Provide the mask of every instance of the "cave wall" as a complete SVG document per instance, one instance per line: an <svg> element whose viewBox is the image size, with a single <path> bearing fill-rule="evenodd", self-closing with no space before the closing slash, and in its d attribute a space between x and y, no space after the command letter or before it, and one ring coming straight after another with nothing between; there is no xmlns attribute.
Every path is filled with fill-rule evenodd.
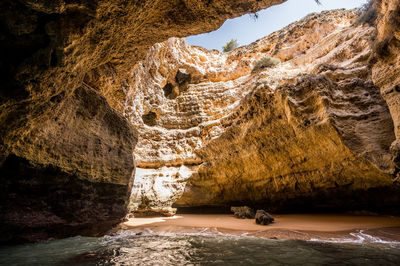
<svg viewBox="0 0 400 266"><path fill-rule="evenodd" d="M124 111L125 92L129 90L131 73L138 68L138 61L154 43L166 40L170 37L181 37L215 30L227 19L284 2L283 0L249 0L245 1L211 0L127 1L119 0L75 1L23 0L17 1L5 0L0 3L0 71L1 84L0 89L0 163L2 183L1 214L3 231L10 230L16 234L4 234L4 239L32 240L83 233L91 235L103 233L123 218L133 180L134 165L132 152L138 136L128 120L120 114ZM380 87L394 121L396 136L398 136L398 105L397 88L398 84L399 0L379 0L377 6L380 14L378 18L378 41L375 49L376 55L372 75L375 84ZM349 145L347 141L357 138L340 130L334 123L322 126L318 122L316 129L326 130L336 141L337 149L343 152L342 163L349 162L349 176L353 175L352 170L355 166L369 185L378 189L385 188L389 181L391 165L386 153L387 141L395 140L384 131L384 141L371 137L373 144L363 153L364 145ZM327 187L339 187L356 193L361 188L365 196L369 190L359 182L334 182L330 174L338 174L331 169L325 174ZM218 171L225 160L213 161L206 157L214 152L203 150L201 157L206 163L200 173L214 173L214 181L222 180ZM319 58L309 59L302 56L309 47L307 40L302 40L303 49L295 57L297 64L306 64ZM351 74L364 79L369 77L369 72L355 66ZM381 111L374 114L383 125L382 130L391 127ZM229 193L218 193L209 198L230 202ZM347 74L345 69L330 72L330 80ZM391 149L397 164L399 154L396 140ZM363 93L370 93L370 84L357 85ZM335 164L335 156L328 158L322 169ZM286 56L294 53L286 46L286 54L281 52L280 57L285 60L291 60ZM256 51L278 55L272 46L262 51ZM364 61L366 54L361 54L350 63ZM346 89L346 84L336 84L339 89ZM290 120L280 125L291 128ZM190 196L185 195L180 202L186 202ZM199 174L200 179L194 179L192 187L202 178ZM278 186L278 191L285 191L284 186ZM248 71L248 66L241 66L243 71ZM377 147L378 153L368 152ZM97 229L94 221L101 221ZM90 210L86 216L82 210ZM220 143L226 141L225 134Z"/></svg>
<svg viewBox="0 0 400 266"><path fill-rule="evenodd" d="M133 179L134 165L132 153L137 139L137 132L120 113L123 93L132 69L150 46L173 36L187 36L217 29L226 19L262 9L284 1L280 0L217 1L211 0L149 1L97 0L93 1L5 0L0 3L0 101L0 159L2 184L1 213L3 231L11 230L14 234L4 234L2 240L31 240L72 235L83 233L92 235L105 232L124 217Z"/></svg>
<svg viewBox="0 0 400 266"><path fill-rule="evenodd" d="M276 212L295 211L325 211L334 210L391 208L391 204L400 198L396 196L387 199L386 195L396 195L392 182L389 146L394 139L392 122L386 105L379 94L379 90L370 82L355 78L335 82L323 75L311 75L300 78L294 85L284 85L273 92L266 88L257 89L246 97L240 108L232 115L233 119L225 120L226 132L199 151L203 164L188 182L184 194L175 204L179 207L210 206L214 205L227 206L234 204L247 204L253 206L262 206Z"/></svg>
<svg viewBox="0 0 400 266"><path fill-rule="evenodd" d="M137 128L141 137L135 151L139 169L131 202L134 213L171 213L171 203L182 210L202 206L229 206L233 204L247 204L277 211L320 211L354 209L370 209L381 211L389 209L399 200L392 178L395 171L389 148L395 137L389 108L371 79L372 73L369 59L373 52L372 46L376 30L368 23L357 24L359 12L352 10L332 10L310 15L253 43L226 53L221 53L187 45L184 40L173 38L153 46L134 71L124 102L124 113ZM251 70L259 59L270 55L282 61L276 66L255 71ZM191 75L187 85L182 90L175 79L181 71ZM165 92L176 91L173 98Z"/></svg>
<svg viewBox="0 0 400 266"><path fill-rule="evenodd" d="M132 150L137 140L137 133L124 117L110 107L106 102L105 98L89 88L78 87L73 94L65 99L61 96L53 99L56 103L43 121L30 121L29 129L2 157L0 163L0 199L1 241L29 241L42 240L51 237L65 237L79 234L90 235L102 234L120 222L125 215L127 203L133 180L134 163Z"/></svg>
<svg viewBox="0 0 400 266"><path fill-rule="evenodd" d="M388 104L394 124L394 129L397 139L392 144L391 148L398 170L400 166L400 143L399 139L400 133L400 52L400 1L396 0L377 0L375 4L379 14L376 24L378 32L374 50L374 55L372 59L373 64L373 80L376 85L380 87L382 96Z"/></svg>
<svg viewBox="0 0 400 266"><path fill-rule="evenodd" d="M4 52L1 59L2 77L7 82L0 92L3 97L14 94L20 96L24 93L39 96L50 90L54 91L76 88L84 80L97 89L108 99L109 104L117 109L120 103L119 98L127 78L138 59L142 59L148 48L155 43L163 41L171 37L182 37L215 30L227 19L263 9L284 2L283 0L251 0L241 1L213 0L125 1L121 0L107 1L50 1L46 0L36 1L27 0L19 1L7 1L1 2L1 29L3 37L0 44ZM102 73L115 74L104 79Z"/></svg>

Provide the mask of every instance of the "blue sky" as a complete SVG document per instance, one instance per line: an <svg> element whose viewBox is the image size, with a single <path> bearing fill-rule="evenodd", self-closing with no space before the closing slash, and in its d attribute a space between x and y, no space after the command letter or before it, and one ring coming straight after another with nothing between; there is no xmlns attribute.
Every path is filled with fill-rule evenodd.
<svg viewBox="0 0 400 266"><path fill-rule="evenodd" d="M190 45L196 45L204 47L208 49L216 49L220 50L223 45L231 39L237 39L240 45L246 45L273 32L278 30L289 24L302 18L308 14L314 12L319 12L323 10L332 9L345 8L349 9L359 7L368 0L320 0L323 5L317 5L314 0L290 0L280 5L271 7L267 9L258 12L259 17L256 21L248 15L226 21L219 29L213 32L192 36L185 38Z"/></svg>

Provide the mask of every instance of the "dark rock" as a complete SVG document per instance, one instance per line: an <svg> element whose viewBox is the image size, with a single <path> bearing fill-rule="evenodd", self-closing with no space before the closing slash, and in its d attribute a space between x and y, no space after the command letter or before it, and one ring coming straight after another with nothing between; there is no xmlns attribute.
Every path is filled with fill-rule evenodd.
<svg viewBox="0 0 400 266"><path fill-rule="evenodd" d="M175 99L179 94L179 90L178 88L173 86L171 83L167 83L163 88L165 97L169 99Z"/></svg>
<svg viewBox="0 0 400 266"><path fill-rule="evenodd" d="M191 74L187 73L188 72L184 69L179 69L175 77L175 81L178 83L179 87L179 91L184 91L186 90L188 85L190 82L191 78Z"/></svg>
<svg viewBox="0 0 400 266"><path fill-rule="evenodd" d="M134 166L132 151L136 143L137 133L124 117L111 108L103 97L93 90L81 86L72 95L61 97L59 105L43 116L40 124L31 121L32 128L22 141L14 144L13 149L2 153L0 149L0 242L26 242L80 235L95 236L104 234L122 221L127 211L127 204L132 186Z"/></svg>
<svg viewBox="0 0 400 266"><path fill-rule="evenodd" d="M263 225L267 225L274 222L274 219L270 214L263 210L257 210L255 217L257 225L258 224Z"/></svg>
<svg viewBox="0 0 400 266"><path fill-rule="evenodd" d="M65 172L55 165L34 165L25 159L10 154L0 169L1 181L0 187L3 192L0 196L1 203L0 212L0 242L18 243L23 242L34 242L54 238L61 238L76 235L97 236L105 233L120 222L126 212L125 204L129 190L129 186L125 185L96 182L92 182L80 179L76 174Z"/></svg>
<svg viewBox="0 0 400 266"><path fill-rule="evenodd" d="M149 126L156 126L157 124L157 114L155 112L149 111L148 113L142 116L142 117L144 124L148 125Z"/></svg>
<svg viewBox="0 0 400 266"><path fill-rule="evenodd" d="M255 215L255 214L254 210L247 206L242 206L240 207L231 207L231 211L234 212L234 216L237 218L241 218L243 219L247 218L250 219L254 219Z"/></svg>
<svg viewBox="0 0 400 266"><path fill-rule="evenodd" d="M177 83L180 85L184 84L185 83L189 83L191 79L191 74L188 74L186 70L184 69L179 69L177 73L175 78Z"/></svg>

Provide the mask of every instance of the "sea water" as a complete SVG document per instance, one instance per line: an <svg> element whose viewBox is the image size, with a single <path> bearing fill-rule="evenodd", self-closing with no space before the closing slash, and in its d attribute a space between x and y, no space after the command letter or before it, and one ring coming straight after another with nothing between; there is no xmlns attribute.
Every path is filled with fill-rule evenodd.
<svg viewBox="0 0 400 266"><path fill-rule="evenodd" d="M310 241L294 240L279 240L242 236L215 234L169 234L143 233L137 234L130 231L126 231L117 235L98 238L90 237L75 237L59 240L50 240L46 242L5 247L0 247L0 265L157 265L299 265L400 265L400 242L386 242L360 232L359 234L348 239L332 239L328 241L322 241L315 239Z"/></svg>

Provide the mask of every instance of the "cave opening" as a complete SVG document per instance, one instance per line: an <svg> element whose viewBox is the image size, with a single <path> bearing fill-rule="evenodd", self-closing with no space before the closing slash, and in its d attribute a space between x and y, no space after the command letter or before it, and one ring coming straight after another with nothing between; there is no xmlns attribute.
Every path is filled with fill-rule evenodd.
<svg viewBox="0 0 400 266"><path fill-rule="evenodd" d="M231 205L271 206L275 205L274 210L282 212L305 208L314 198L304 197L300 194L293 197L299 201L284 198L287 209L275 199L261 200L256 196L227 195L234 186L214 173L216 180L207 182L221 188L213 192L211 185L192 192L197 198L185 192L185 185L193 174L195 188L202 187L202 180L212 174L205 172L204 165L212 164L213 159L198 154L214 154L210 150L217 147L207 146L223 136L225 148L219 150L219 155L227 156L226 160L233 164L237 163L231 158L240 157L239 148L231 148L225 135L231 135L231 140L235 140L237 134L250 134L229 129L234 122L223 121L238 116L243 120L257 119L261 112L255 106L243 107L248 112L234 111L237 105L243 105L255 88L245 82L250 77L260 75L271 75L263 86L273 91L282 83L282 79L295 80L298 75L310 74L301 68L312 65L306 57L313 57L313 49L324 49L317 47L325 38L347 27L353 27L360 11L350 9L366 4L365 0L351 2L337 1L323 1L320 6L312 0L306 1L300 10L296 1L290 0L282 4L248 15L226 21L221 28L213 32L188 37L184 39L172 38L154 47L146 57L152 59L142 61L142 67L134 73L138 80L151 81L136 89L153 94L144 96L144 110L157 110L157 114L152 111L143 113L142 118L145 125L153 127L157 124L157 129L147 128L142 130L142 138L139 142L135 153L138 163L134 188L132 192L133 212L142 215L147 211L152 215L158 212L162 215L168 215L175 212L196 212L200 210L229 212ZM316 73L335 73L347 70L328 54L324 56L315 55ZM247 175L256 180L252 168L247 174L235 169L231 175L239 184ZM223 43L232 39L237 39L238 47L233 46L231 51L222 52ZM313 128L314 118L302 118L301 128ZM240 184L243 188L236 193L252 193L253 185ZM132 103L143 97L134 90L128 97ZM338 211L334 203L327 202L325 206L333 211ZM254 169L261 168L263 172L268 172L267 167L250 164ZM282 121L287 116L280 112L275 119ZM277 144L259 142L260 148ZM220 165L218 171L228 171L229 167ZM151 75L146 71L148 66L158 66L151 69ZM286 17L278 16L283 13L296 14ZM318 197L328 202L322 192ZM182 175L182 167L186 168L187 174ZM296 185L294 190L301 191L301 187ZM220 202L218 206L213 205L218 198ZM337 57L343 56L337 48ZM241 167L247 170L247 166L242 162ZM252 140L245 145L253 146ZM336 73L328 77L333 80ZM265 96L256 95L260 100ZM314 211L324 208L314 207ZM322 32L319 36L314 32ZM347 45L354 45L350 41ZM144 203L140 204L142 198Z"/></svg>
<svg viewBox="0 0 400 266"><path fill-rule="evenodd" d="M237 18L229 19L217 30L207 33L186 37L188 44L200 46L210 50L216 50L223 51L223 45L227 43L234 38L240 46L248 45L253 42L274 32L280 30L291 23L298 21L312 12L318 13L326 10L339 9L343 8L350 9L358 8L369 2L374 1L362 0L349 1L343 0L336 1L332 0L321 0L323 1L307 0L303 1L300 6L296 0L289 0L285 2L254 13L247 14Z"/></svg>
<svg viewBox="0 0 400 266"><path fill-rule="evenodd" d="M247 264L257 263L249 253L268 262L272 254L265 257L268 244L273 243L275 252L286 256L272 261L289 262L286 255L310 247L310 251L293 257L294 264L309 262L311 252L327 246L303 241L272 242L280 238L307 240L314 238L349 236L356 242L364 239L380 243L398 241L400 218L383 216L382 214L398 215L399 188L398 93L398 54L397 0L377 1L373 10L365 8L351 10L367 1L327 0L291 0L201 1L105 1L36 1L20 0L17 5L5 0L0 5L0 30L5 37L0 39L0 46L13 53L0 56L0 69L6 69L0 100L1 109L0 172L1 183L0 242L7 245L0 250L0 265L61 264L157 263L168 265L219 262L238 262L233 256L245 257ZM325 253L342 254L328 264L337 264L354 260L354 252L333 252L330 244ZM71 238L13 248L10 244L65 237ZM395 254L377 262L395 264L400 258L398 250L389 250ZM367 242L368 259L383 255ZM356 231L372 229L382 235L366 237L371 231ZM230 21L225 19L268 8ZM290 233L265 229L283 228ZM380 227L390 228L383 235ZM201 32L210 33L183 38Z"/></svg>

